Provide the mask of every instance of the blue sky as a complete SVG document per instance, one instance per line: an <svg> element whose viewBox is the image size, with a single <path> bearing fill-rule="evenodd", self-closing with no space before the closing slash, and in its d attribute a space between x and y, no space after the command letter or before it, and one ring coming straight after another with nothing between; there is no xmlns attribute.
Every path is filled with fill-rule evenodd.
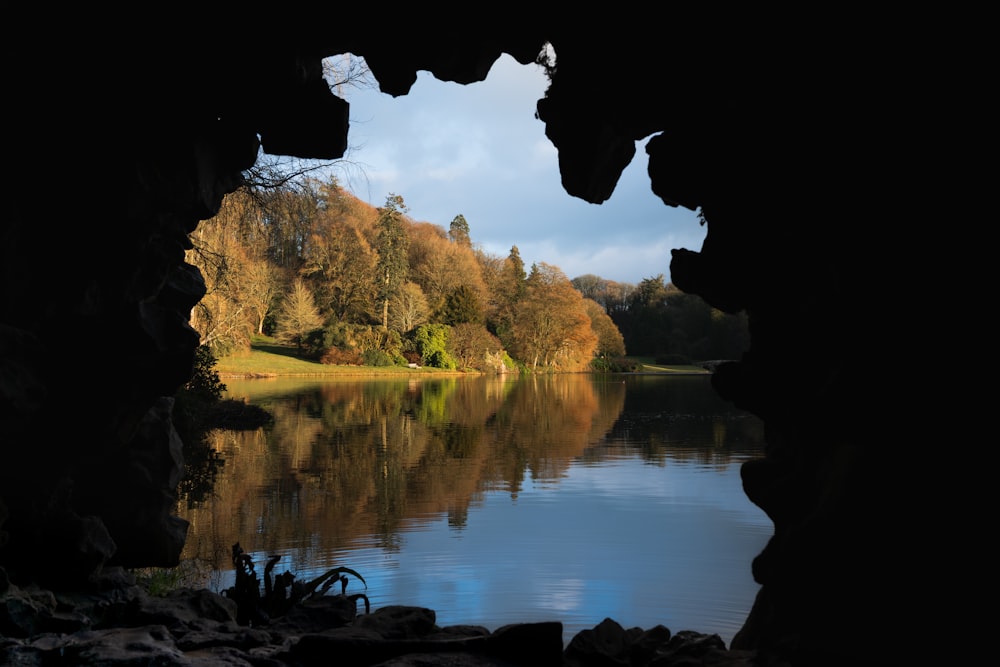
<svg viewBox="0 0 1000 667"><path fill-rule="evenodd" d="M340 182L362 200L381 207L390 193L402 196L411 218L448 227L453 218L461 213L469 223L472 241L488 252L505 257L516 244L527 269L536 261L558 266L570 278L589 273L620 282L634 283L661 274L668 280L671 248L700 249L705 233L693 211L665 206L649 189L644 141L637 144L637 153L608 202L596 206L567 194L560 183L556 151L544 134L544 124L534 117L535 102L543 96L548 83L540 66L522 66L506 54L495 63L485 81L464 86L436 79L423 71L407 95L394 98L375 89L352 90L343 94L351 104L348 159L352 166L338 175Z"/></svg>

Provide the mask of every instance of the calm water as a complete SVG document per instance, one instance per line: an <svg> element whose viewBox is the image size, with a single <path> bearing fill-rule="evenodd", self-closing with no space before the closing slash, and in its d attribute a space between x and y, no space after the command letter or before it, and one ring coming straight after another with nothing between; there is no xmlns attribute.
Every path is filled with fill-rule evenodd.
<svg viewBox="0 0 1000 667"><path fill-rule="evenodd" d="M234 583L229 548L237 541L253 556L260 573L269 555L282 555L274 572L290 571L303 582L336 566L350 567L366 578L367 588L351 577L347 593L366 592L373 608L396 604L434 608L439 625L476 624L494 630L504 624L531 621L562 621L566 640L609 617L624 625L717 633L728 643L744 621L757 590L749 566L772 532L771 521L742 494L739 465L763 452L762 422L717 399L705 377L559 375L541 378L476 377L361 380L228 380L228 394L264 406L275 415L275 425L254 432L214 432L211 442L224 461L210 497L192 504L183 501L179 514L192 522L184 558L211 570L203 584L218 591Z"/></svg>

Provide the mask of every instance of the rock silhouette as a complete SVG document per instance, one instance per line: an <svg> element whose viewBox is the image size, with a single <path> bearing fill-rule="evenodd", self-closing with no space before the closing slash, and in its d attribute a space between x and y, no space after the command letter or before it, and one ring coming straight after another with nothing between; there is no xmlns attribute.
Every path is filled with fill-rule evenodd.
<svg viewBox="0 0 1000 667"><path fill-rule="evenodd" d="M946 166L926 159L908 127L943 136L940 122L916 123L943 66L928 67L921 45L868 19L824 17L822 29L789 25L763 13L690 20L656 8L609 7L565 17L550 9L509 7L482 20L394 8L390 27L381 11L331 6L303 10L276 6L222 20L161 7L154 26L128 25L91 9L61 9L57 19L24 7L8 51L6 208L0 227L0 560L8 586L68 590L94 584L115 567L173 566L184 544L186 525L172 514L181 467L181 444L171 422L171 397L190 375L198 337L187 317L206 289L199 273L183 261L188 233L213 214L259 153L337 159L347 147L348 107L321 79L321 58L347 51L364 57L385 94L406 95L419 69L460 84L482 80L502 52L529 64L548 41L558 56L550 87L536 111L557 150L566 194L597 204L609 197L638 140L654 133L646 148L651 189L669 206L700 207L709 230L702 248L673 250L672 282L726 312L748 311L752 342L742 359L717 367L713 383L722 396L766 421L768 456L744 468L745 492L775 523L774 537L751 566L762 591L731 649L751 651L767 664L828 665L880 663L902 650L883 639L925 625L960 586L940 571L976 572L940 558L954 537L939 518L957 515L954 478L926 450L935 414L924 409L929 373L897 350L902 340L930 350L938 332L913 325L909 297L927 244L912 227L935 188L922 187ZM160 627L142 632L152 642L178 639ZM879 380L866 380L876 363Z"/></svg>

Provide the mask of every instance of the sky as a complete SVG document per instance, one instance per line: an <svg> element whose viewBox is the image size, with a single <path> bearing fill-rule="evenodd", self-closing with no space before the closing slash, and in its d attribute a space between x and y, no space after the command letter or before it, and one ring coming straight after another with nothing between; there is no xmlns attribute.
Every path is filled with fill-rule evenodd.
<svg viewBox="0 0 1000 667"><path fill-rule="evenodd" d="M466 85L441 81L422 71L408 94L395 98L374 88L352 89L341 94L350 104L349 148L345 158L350 165L337 174L340 184L372 206L383 206L389 193L401 196L412 220L437 224L447 230L457 214L465 216L473 243L489 253L505 258L516 245L527 269L540 262L559 267L569 279L586 274L631 284L662 275L670 281L670 252L674 247L700 251L705 232L694 211L666 205L650 191L644 140L637 143L637 152L608 201L596 206L568 194L561 185L557 151L544 134L545 125L534 117L536 101L543 97L548 81L539 65L521 65L505 54L494 64L485 81Z"/></svg>

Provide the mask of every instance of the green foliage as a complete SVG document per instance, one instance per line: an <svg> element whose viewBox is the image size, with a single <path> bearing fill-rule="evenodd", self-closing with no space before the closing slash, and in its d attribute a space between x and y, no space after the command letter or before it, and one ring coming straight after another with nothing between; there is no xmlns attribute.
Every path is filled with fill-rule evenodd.
<svg viewBox="0 0 1000 667"><path fill-rule="evenodd" d="M416 345L417 351L421 354L422 365L432 367L453 370L458 366L448 350L448 339L451 327L444 324L425 324L416 328L413 339Z"/></svg>
<svg viewBox="0 0 1000 667"><path fill-rule="evenodd" d="M449 230L449 237L453 242L467 247L471 246L470 229L468 222L463 215L459 214L451 222Z"/></svg>
<svg viewBox="0 0 1000 667"><path fill-rule="evenodd" d="M206 422L211 411L221 399L227 387L221 381L218 373L215 369L216 359L210 347L203 344L196 349L192 377L176 392L173 413L173 419L176 429L185 443L197 442L206 428Z"/></svg>
<svg viewBox="0 0 1000 667"><path fill-rule="evenodd" d="M183 393L188 396L202 401L211 402L220 400L227 388L222 382L218 373L215 369L217 360L215 355L209 347L202 345L196 349L192 376L182 389Z"/></svg>
<svg viewBox="0 0 1000 667"><path fill-rule="evenodd" d="M405 358L401 356L395 357L383 350L377 349L370 349L362 353L361 357L363 365L381 367L401 365L405 365Z"/></svg>
<svg viewBox="0 0 1000 667"><path fill-rule="evenodd" d="M327 325L323 330L323 338L322 343L324 347L342 347L344 348L353 347L354 343L353 334L354 330L352 325L342 321L337 321Z"/></svg>
<svg viewBox="0 0 1000 667"><path fill-rule="evenodd" d="M611 312L611 318L622 334L625 346L630 355L649 356L674 354L689 360L724 359L738 359L749 345L749 332L748 321L744 313L728 314L713 308L698 296L684 293L671 283L665 283L662 274L654 278L644 279L629 295L627 308Z"/></svg>
<svg viewBox="0 0 1000 667"><path fill-rule="evenodd" d="M415 327L429 322L454 326L464 323L481 323L515 356L527 355L516 335L515 323L526 318L528 289L552 282L545 262L532 264L530 277L516 245L511 245L509 256L494 255L473 248L468 221L460 214L433 240L451 239L446 256L452 259L473 254L478 265L470 271L455 261L430 261L438 245L422 242L423 224L410 221L402 196L390 194L378 209L355 198L333 178L261 178L265 170L249 181L250 187L239 196L228 197L223 211L199 225L195 250L203 261L190 259L205 275L213 309L197 309L192 321L217 359L248 351L253 332L266 332L296 347L287 354L289 358L343 362L370 349L380 349L394 359L411 349L345 326L303 322L312 312L305 296L296 304L293 285L298 277L306 281L317 315L363 326L378 324L411 337ZM667 282L662 274L633 285L586 274L573 278L570 285L605 311L589 311L592 332L598 336L597 354L611 361L618 356L676 354L692 359L738 359L750 345L746 314L726 314ZM451 359L431 351L413 363L490 369L503 368L493 351L482 362L449 349ZM262 279L270 275L288 296L272 301ZM553 369L568 368L567 355L547 354ZM579 368L589 363L581 354L571 360ZM559 336L542 332L539 339L554 339ZM372 354L371 358L386 362L382 355Z"/></svg>
<svg viewBox="0 0 1000 667"><path fill-rule="evenodd" d="M422 424L429 426L443 426L452 422L453 418L448 408L450 400L454 395L457 388L456 382L452 380L430 385L425 385L421 394L421 399L416 408L416 418Z"/></svg>
<svg viewBox="0 0 1000 667"><path fill-rule="evenodd" d="M164 597L182 588L204 588L204 582L212 576L212 567L207 561L185 560L175 567L167 568L153 567L132 569L128 571L135 580L136 584L145 589L148 594L155 597Z"/></svg>
<svg viewBox="0 0 1000 667"><path fill-rule="evenodd" d="M378 232L376 242L376 248L378 253L377 266L378 285L377 292L378 298L383 304L382 325L388 328L388 310L389 302L406 280L409 268L408 259L409 240L403 221L403 214L406 210L401 195L390 194L387 198L385 206L379 209L379 217L377 223Z"/></svg>
<svg viewBox="0 0 1000 667"><path fill-rule="evenodd" d="M308 332L304 337L301 344L298 349L301 355L310 359L320 359L329 347L326 342L328 337L326 329L320 328Z"/></svg>
<svg viewBox="0 0 1000 667"><path fill-rule="evenodd" d="M439 315L439 322L453 326L464 323L482 323L483 319L482 306L477 296L469 286L464 284L459 286L446 297L445 303Z"/></svg>

